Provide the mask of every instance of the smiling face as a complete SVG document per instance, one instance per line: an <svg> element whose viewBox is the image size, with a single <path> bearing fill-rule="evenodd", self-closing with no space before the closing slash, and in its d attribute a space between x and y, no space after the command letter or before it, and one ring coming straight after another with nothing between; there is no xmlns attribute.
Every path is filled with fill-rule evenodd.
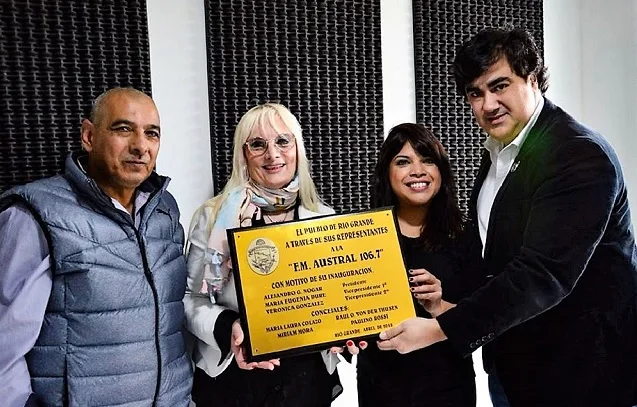
<svg viewBox="0 0 637 407"><path fill-rule="evenodd" d="M533 113L541 95L537 86L537 82L531 74L526 80L514 73L506 58L502 57L496 62L483 74L471 83L466 90L467 99L478 123L491 137L507 145L517 136L528 122Z"/></svg>
<svg viewBox="0 0 637 407"><path fill-rule="evenodd" d="M160 144L160 131L159 116L153 100L142 94L131 93L124 90L107 95L93 120L84 120L82 124L82 146L89 156L87 172L108 195L115 198L130 195L150 175L154 168Z"/></svg>
<svg viewBox="0 0 637 407"><path fill-rule="evenodd" d="M270 189L279 189L284 187L290 183L296 173L297 159L297 150L295 146L286 151L282 151L277 145L276 140L281 135L286 134L294 140L292 133L278 116L275 116L273 122L262 126L256 127L247 139L248 144L256 138L260 138L268 142L264 154L252 153L245 144L243 149L247 165L248 172L251 180L257 184Z"/></svg>
<svg viewBox="0 0 637 407"><path fill-rule="evenodd" d="M389 181L392 189L396 197L399 208L420 207L427 208L436 194L439 192L441 185L441 175L437 165L434 162L432 158L419 155L413 148L411 144L407 142L390 163L389 174Z"/></svg>

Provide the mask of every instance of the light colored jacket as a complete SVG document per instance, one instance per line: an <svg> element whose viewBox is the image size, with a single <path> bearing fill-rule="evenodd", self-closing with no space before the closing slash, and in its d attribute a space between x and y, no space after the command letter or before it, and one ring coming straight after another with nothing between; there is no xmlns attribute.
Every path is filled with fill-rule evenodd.
<svg viewBox="0 0 637 407"><path fill-rule="evenodd" d="M214 336L214 328L218 317L224 310L229 309L238 312L238 303L234 280L231 276L221 292L216 298L216 304L212 303L208 295L199 293L204 271L204 254L207 247L214 209L207 206L195 213L189 236L189 247L187 259L188 273L186 294L184 298L185 311L187 319L187 329L196 336L196 342L193 357L195 364L210 376L215 377L222 373L233 360L233 352L223 356ZM321 204L318 212L313 212L301 205L299 209L299 219L306 219L335 213L332 209ZM339 360L337 356L329 351L330 350L320 351L329 374L333 373Z"/></svg>

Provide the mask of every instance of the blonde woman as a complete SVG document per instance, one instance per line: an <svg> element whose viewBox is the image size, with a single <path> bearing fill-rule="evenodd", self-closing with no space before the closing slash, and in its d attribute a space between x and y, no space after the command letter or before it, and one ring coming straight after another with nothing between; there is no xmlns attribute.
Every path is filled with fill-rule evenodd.
<svg viewBox="0 0 637 407"><path fill-rule="evenodd" d="M196 369L193 390L193 399L198 407L213 406L328 406L341 389L336 370L337 357L328 351L268 361L247 363L242 345L244 336L239 320L237 297L230 263L226 232L228 228L254 226L314 217L333 213L332 209L322 203L310 175L309 167L298 121L288 109L281 104L268 103L251 108L241 119L235 131L232 175L222 192L202 205L194 215L189 236L187 293L184 299L188 328L197 338L194 354Z"/></svg>

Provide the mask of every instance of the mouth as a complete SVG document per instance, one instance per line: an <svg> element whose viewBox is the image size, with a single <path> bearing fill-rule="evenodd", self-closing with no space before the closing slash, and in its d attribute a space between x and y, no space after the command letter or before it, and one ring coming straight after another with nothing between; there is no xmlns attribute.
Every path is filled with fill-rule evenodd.
<svg viewBox="0 0 637 407"><path fill-rule="evenodd" d="M272 173L280 172L278 171L282 170L285 166L285 164L275 164L271 165L265 165L261 167L267 172Z"/></svg>
<svg viewBox="0 0 637 407"><path fill-rule="evenodd" d="M490 116L486 118L489 124L492 125L498 125L504 122L505 118L506 118L507 114L506 112L495 115L491 116Z"/></svg>
<svg viewBox="0 0 637 407"><path fill-rule="evenodd" d="M124 163L131 165L146 165L147 163L145 161L137 160L128 160Z"/></svg>
<svg viewBox="0 0 637 407"><path fill-rule="evenodd" d="M405 184L408 187L412 190L416 192L418 192L423 191L428 189L431 183L430 181L418 181L416 182L409 182Z"/></svg>
<svg viewBox="0 0 637 407"><path fill-rule="evenodd" d="M128 160L123 163L129 168L136 171L146 169L148 163L144 161L138 160Z"/></svg>

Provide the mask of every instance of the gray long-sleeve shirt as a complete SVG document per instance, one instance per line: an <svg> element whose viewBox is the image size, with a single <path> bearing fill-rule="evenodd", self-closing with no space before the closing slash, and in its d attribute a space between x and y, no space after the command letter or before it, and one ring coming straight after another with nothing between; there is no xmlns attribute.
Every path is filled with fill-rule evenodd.
<svg viewBox="0 0 637 407"><path fill-rule="evenodd" d="M52 287L52 281L48 245L45 235L36 220L27 208L18 204L0 213L0 399L3 405L9 407L23 407L32 392L25 356L34 345L39 335ZM135 227L139 226L139 212L149 198L149 193L138 191L135 201ZM128 213L120 203L113 199L114 207Z"/></svg>
<svg viewBox="0 0 637 407"><path fill-rule="evenodd" d="M40 227L28 210L20 205L8 209L0 214L0 384L0 398L7 407L20 407L24 406L31 392L30 377L24 356L33 346L39 334L52 286L52 278L50 270L49 253L46 239Z"/></svg>

